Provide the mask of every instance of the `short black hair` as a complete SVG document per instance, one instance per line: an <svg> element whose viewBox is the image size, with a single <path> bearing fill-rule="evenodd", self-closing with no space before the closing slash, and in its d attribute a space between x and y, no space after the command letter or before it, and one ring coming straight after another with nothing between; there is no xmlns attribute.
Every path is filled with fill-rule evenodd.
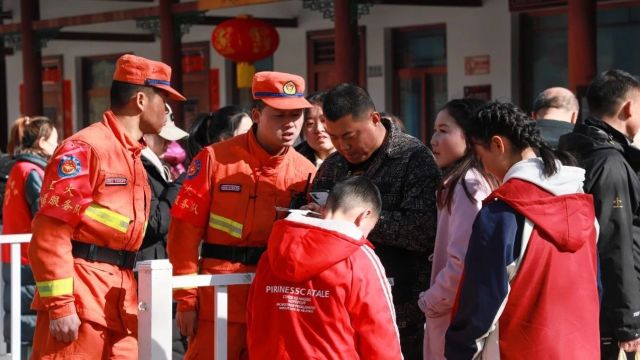
<svg viewBox="0 0 640 360"><path fill-rule="evenodd" d="M267 105L260 99L254 99L252 106L253 109L257 109L259 111L263 111Z"/></svg>
<svg viewBox="0 0 640 360"><path fill-rule="evenodd" d="M134 94L138 92L155 93L154 89L148 86L132 84L115 80L113 80L110 91L110 108L115 110L119 110L124 108Z"/></svg>
<svg viewBox="0 0 640 360"><path fill-rule="evenodd" d="M335 212L338 210L348 211L359 205L366 205L370 206L375 214L379 216L382 209L382 202L380 193L376 185L368 178L361 176L354 176L346 179L335 184L328 197L326 207L330 211Z"/></svg>
<svg viewBox="0 0 640 360"><path fill-rule="evenodd" d="M361 116L366 112L371 111L375 111L375 106L370 96L366 90L356 85L344 83L336 86L329 90L325 96L323 104L323 112L326 120L334 122L345 116L352 115L355 119Z"/></svg>
<svg viewBox="0 0 640 360"><path fill-rule="evenodd" d="M625 99L629 91L634 90L640 91L640 82L636 77L624 71L615 69L602 73L595 78L590 85L587 91L587 97L590 113L596 116L613 116L618 110L620 105Z"/></svg>

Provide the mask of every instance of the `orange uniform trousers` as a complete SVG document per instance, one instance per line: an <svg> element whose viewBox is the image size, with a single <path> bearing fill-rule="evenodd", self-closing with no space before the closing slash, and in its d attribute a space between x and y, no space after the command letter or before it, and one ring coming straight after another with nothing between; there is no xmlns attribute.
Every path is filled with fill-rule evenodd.
<svg viewBox="0 0 640 360"><path fill-rule="evenodd" d="M249 285L235 285L228 288L227 359L236 360L248 360L248 354L246 336L246 305L248 297ZM198 288L199 307L196 334L189 338L189 343L184 360L211 359L215 351L215 334L214 321L215 317L214 292L213 287ZM256 272L256 265L244 265L216 259L202 259L201 274L223 274Z"/></svg>
<svg viewBox="0 0 640 360"><path fill-rule="evenodd" d="M130 360L138 358L138 351L137 334L128 334L115 331L89 321L82 321L78 331L78 340L71 342L59 342L49 332L49 311L38 311L38 315L34 337L32 360L56 360L60 359L89 360L104 360L108 359L119 360Z"/></svg>

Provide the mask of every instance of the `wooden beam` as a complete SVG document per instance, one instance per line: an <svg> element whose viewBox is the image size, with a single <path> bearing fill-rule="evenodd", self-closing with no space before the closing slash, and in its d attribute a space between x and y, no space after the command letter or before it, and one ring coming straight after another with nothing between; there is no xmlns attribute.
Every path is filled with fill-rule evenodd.
<svg viewBox="0 0 640 360"><path fill-rule="evenodd" d="M52 41L61 40L69 41L67 40L86 41L99 41L122 42L155 42L155 38L153 34L123 33L90 32L81 32L61 31L55 35Z"/></svg>
<svg viewBox="0 0 640 360"><path fill-rule="evenodd" d="M479 7L483 5L483 0L380 0L378 1L374 1L374 4L396 5L400 5L439 6L456 6L475 7Z"/></svg>
<svg viewBox="0 0 640 360"><path fill-rule="evenodd" d="M52 29L61 28L71 26L77 26L118 21L133 20L137 18L150 17L155 17L159 16L159 10L157 6L149 7L122 10L118 10L100 13L81 15L63 17L34 21L33 30ZM172 13L176 13L193 12L198 11L197 1L172 4ZM19 32L20 24L12 23L14 24L0 25L0 34L4 33Z"/></svg>
<svg viewBox="0 0 640 360"><path fill-rule="evenodd" d="M255 19L265 21L276 27L289 28L298 28L298 22L297 18L257 18ZM197 25L217 25L224 21L235 18L234 17L218 16L203 16Z"/></svg>

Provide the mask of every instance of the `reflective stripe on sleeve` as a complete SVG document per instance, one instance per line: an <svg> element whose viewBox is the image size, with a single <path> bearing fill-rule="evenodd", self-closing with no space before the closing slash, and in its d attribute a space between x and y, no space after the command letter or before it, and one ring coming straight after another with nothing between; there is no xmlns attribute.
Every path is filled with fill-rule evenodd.
<svg viewBox="0 0 640 360"><path fill-rule="evenodd" d="M38 291L41 297L48 297L64 295L68 295L73 293L73 277L66 278L56 280L37 282L36 284Z"/></svg>
<svg viewBox="0 0 640 360"><path fill-rule="evenodd" d="M126 233L129 225L130 219L127 217L116 212L112 211L97 204L92 204L85 210L84 214L90 218L100 223L123 233Z"/></svg>
<svg viewBox="0 0 640 360"><path fill-rule="evenodd" d="M230 219L217 215L213 213L210 213L209 224L210 227L224 232L232 236L237 238L241 238L242 236L243 225Z"/></svg>

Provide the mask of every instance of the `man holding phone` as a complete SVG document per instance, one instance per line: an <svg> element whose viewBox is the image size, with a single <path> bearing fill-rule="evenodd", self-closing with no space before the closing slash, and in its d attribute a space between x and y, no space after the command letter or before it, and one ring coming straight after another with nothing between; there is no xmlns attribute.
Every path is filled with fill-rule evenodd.
<svg viewBox="0 0 640 360"><path fill-rule="evenodd" d="M436 227L436 191L441 175L430 150L419 140L404 133L390 121L381 118L367 92L360 87L350 84L340 84L327 92L323 105L323 111L326 119L325 127L337 151L326 159L319 169L312 188L314 201L320 204L323 197L318 192L331 190L336 183L348 177L359 175L369 178L381 191L383 203L379 221L369 236L392 284L393 296L404 359L422 359L424 318L415 300L420 292L428 287L430 266L426 260L433 251ZM317 210L320 206L311 203L310 210Z"/></svg>

